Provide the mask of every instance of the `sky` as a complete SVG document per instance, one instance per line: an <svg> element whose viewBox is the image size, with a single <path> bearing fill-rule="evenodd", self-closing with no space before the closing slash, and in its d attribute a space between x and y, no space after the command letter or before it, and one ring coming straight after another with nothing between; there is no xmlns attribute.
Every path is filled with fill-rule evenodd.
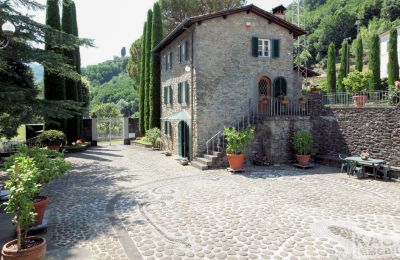
<svg viewBox="0 0 400 260"><path fill-rule="evenodd" d="M75 0L77 11L78 24L80 37L93 39L96 47L94 48L81 48L81 55L82 65L85 66L99 63L111 59L115 56L119 56L122 47L129 49L132 42L140 37L142 33L143 27L147 14L147 10L151 8L156 0ZM291 0L247 0L248 4L252 3L268 11L282 3L285 7L293 1ZM43 23L45 22L45 11L34 13L36 21ZM47 0L38 0L39 3L45 4Z"/></svg>

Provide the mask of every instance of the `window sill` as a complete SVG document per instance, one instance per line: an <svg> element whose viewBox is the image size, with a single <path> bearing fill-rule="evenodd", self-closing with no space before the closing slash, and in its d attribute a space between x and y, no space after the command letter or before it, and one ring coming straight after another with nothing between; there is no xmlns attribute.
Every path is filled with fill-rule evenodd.
<svg viewBox="0 0 400 260"><path fill-rule="evenodd" d="M171 104L167 104L166 106L167 108L171 108L173 106Z"/></svg>

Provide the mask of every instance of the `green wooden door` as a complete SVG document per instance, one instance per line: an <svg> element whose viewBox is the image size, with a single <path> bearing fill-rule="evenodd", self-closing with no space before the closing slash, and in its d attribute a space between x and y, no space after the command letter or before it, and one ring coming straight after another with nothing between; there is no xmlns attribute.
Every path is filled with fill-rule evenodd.
<svg viewBox="0 0 400 260"><path fill-rule="evenodd" d="M179 156L189 158L190 147L190 143L189 128L186 122L182 121L178 124L178 154Z"/></svg>

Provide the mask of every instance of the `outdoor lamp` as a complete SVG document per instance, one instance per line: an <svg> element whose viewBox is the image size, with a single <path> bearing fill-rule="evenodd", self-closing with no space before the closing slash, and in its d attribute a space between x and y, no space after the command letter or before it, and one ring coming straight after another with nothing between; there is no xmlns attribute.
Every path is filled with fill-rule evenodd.
<svg viewBox="0 0 400 260"><path fill-rule="evenodd" d="M11 23L7 21L7 22L4 23L1 28L2 30L3 37L5 37L5 39L0 39L0 49L6 48L8 45L15 32L15 26Z"/></svg>

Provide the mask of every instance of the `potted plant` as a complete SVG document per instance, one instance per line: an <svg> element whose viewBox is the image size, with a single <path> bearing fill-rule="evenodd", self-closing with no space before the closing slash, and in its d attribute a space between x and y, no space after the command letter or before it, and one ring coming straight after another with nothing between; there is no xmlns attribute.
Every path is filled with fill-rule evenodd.
<svg viewBox="0 0 400 260"><path fill-rule="evenodd" d="M287 96L281 96L280 99L280 103L283 105L287 105L289 102L289 97Z"/></svg>
<svg viewBox="0 0 400 260"><path fill-rule="evenodd" d="M6 212L15 214L13 221L16 225L17 235L17 239L7 242L2 249L3 260L9 260L13 259L24 260L30 259L35 260L39 260L44 258L46 251L46 239L37 236L27 237L27 232L30 226L34 223L33 202L33 197L39 190L39 185L36 181L36 177L39 172L32 159L21 156L15 159L15 163L8 171L10 174L10 179L6 182L6 186L10 191L9 199L6 203Z"/></svg>
<svg viewBox="0 0 400 260"><path fill-rule="evenodd" d="M50 150L59 151L61 145L66 142L66 137L64 133L62 131L54 130L48 130L44 131L37 137L39 142L40 143L45 146Z"/></svg>
<svg viewBox="0 0 400 260"><path fill-rule="evenodd" d="M7 169L10 169L13 165L15 160L19 157L31 158L34 162L36 167L38 168L38 173L36 177L36 180L40 185L42 187L49 182L55 178L63 175L71 168L71 164L65 161L63 154L55 151L44 149L38 147L34 147L30 148L26 146L22 146L19 152L8 158L7 159L4 164ZM44 214L49 202L48 196L39 195L39 191L33 198L34 202L35 214L35 225L39 225L42 224Z"/></svg>
<svg viewBox="0 0 400 260"><path fill-rule="evenodd" d="M319 89L317 85L312 85L310 88L311 95L312 94L319 94Z"/></svg>
<svg viewBox="0 0 400 260"><path fill-rule="evenodd" d="M368 99L367 91L369 87L370 82L372 78L372 74L370 70L366 70L361 72L357 71L350 72L343 80L343 84L345 85L347 91L353 93L353 99L355 107L360 108L364 106Z"/></svg>
<svg viewBox="0 0 400 260"><path fill-rule="evenodd" d="M149 141L152 145L153 148L157 149L157 141L160 137L161 139L161 132L159 128L153 128L148 130L147 129L145 137L147 141Z"/></svg>
<svg viewBox="0 0 400 260"><path fill-rule="evenodd" d="M297 161L300 165L305 166L309 164L311 151L312 151L312 147L313 139L311 133L307 131L299 131L294 134L293 139L294 151L295 149Z"/></svg>
<svg viewBox="0 0 400 260"><path fill-rule="evenodd" d="M305 105L307 101L307 98L303 96L300 96L299 99L299 104L301 105Z"/></svg>
<svg viewBox="0 0 400 260"><path fill-rule="evenodd" d="M224 134L226 138L227 142L227 149L226 149L229 165L232 170L236 170L243 169L245 159L245 155L244 153L248 148L251 144L251 143L254 138L255 128L253 127L246 127L248 128L238 131L233 128L224 128Z"/></svg>
<svg viewBox="0 0 400 260"><path fill-rule="evenodd" d="M260 100L260 103L265 106L266 105L268 105L270 97L268 96L262 96Z"/></svg>
<svg viewBox="0 0 400 260"><path fill-rule="evenodd" d="M365 150L361 152L360 157L362 160L368 160L370 156L369 152L366 150Z"/></svg>

